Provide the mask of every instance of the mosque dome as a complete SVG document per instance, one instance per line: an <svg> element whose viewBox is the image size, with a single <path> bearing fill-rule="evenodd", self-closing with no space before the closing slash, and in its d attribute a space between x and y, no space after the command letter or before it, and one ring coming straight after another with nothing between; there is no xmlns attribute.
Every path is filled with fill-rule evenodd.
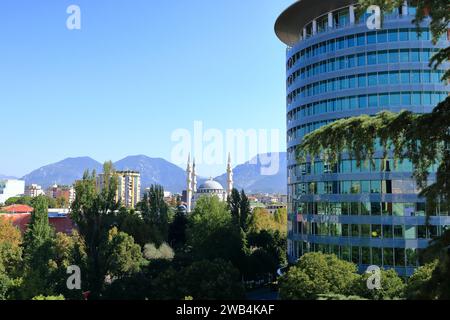
<svg viewBox="0 0 450 320"><path fill-rule="evenodd" d="M215 181L211 178L200 185L199 189L198 187L199 192L210 190L217 191L223 191L224 189L221 184Z"/></svg>

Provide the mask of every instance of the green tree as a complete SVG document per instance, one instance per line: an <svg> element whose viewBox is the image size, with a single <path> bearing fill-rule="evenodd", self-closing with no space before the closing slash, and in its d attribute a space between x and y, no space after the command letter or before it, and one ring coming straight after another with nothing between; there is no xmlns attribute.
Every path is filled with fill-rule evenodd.
<svg viewBox="0 0 450 320"><path fill-rule="evenodd" d="M52 272L51 276L54 282L55 289L55 293L61 294L68 299L82 299L83 287L79 290L69 290L67 287L67 280L68 276L67 271L67 267L75 265L81 268L82 287L86 279L84 271L87 269L87 258L85 242L76 230L73 230L72 234L70 235L62 233L57 233L54 245L54 256L50 264Z"/></svg>
<svg viewBox="0 0 450 320"><path fill-rule="evenodd" d="M166 241L168 237L169 219L169 213L170 209L164 199L164 190L162 186L158 185L152 185L149 190L144 196L144 198L141 204L141 211L145 222L156 227L159 232L161 236L162 241Z"/></svg>
<svg viewBox="0 0 450 320"><path fill-rule="evenodd" d="M365 273L356 281L354 286L353 293L354 294L361 297L373 300L381 300L400 299L404 298L405 288L405 284L403 281L393 269L385 270L381 269L381 289L376 289L370 290L367 285L369 277L373 274L371 273Z"/></svg>
<svg viewBox="0 0 450 320"><path fill-rule="evenodd" d="M55 230L49 225L48 212L48 203L46 197L40 196L34 200L34 210L31 215L31 219L24 237L24 252L25 272L24 283L22 293L25 298L31 298L40 294L52 295L54 291L54 283L51 274L51 263L54 256Z"/></svg>
<svg viewBox="0 0 450 320"><path fill-rule="evenodd" d="M127 234L119 231L115 226L109 232L107 240L101 246L100 250L102 257L102 269L106 275L110 277L111 280L119 279L130 275L139 272L144 261L142 255L140 246L135 243L133 238Z"/></svg>
<svg viewBox="0 0 450 320"><path fill-rule="evenodd" d="M339 259L334 255L325 254L317 252L315 253L308 253L301 257L297 264L289 269L279 280L280 292L281 299L292 300L316 300L320 294L341 294L346 295L351 293L352 286L359 277L356 271L356 265Z"/></svg>
<svg viewBox="0 0 450 320"><path fill-rule="evenodd" d="M100 247L108 238L108 234L110 229L115 222L115 211L120 207L116 200L117 184L117 177L111 162L106 162L104 165L102 180L102 189L97 191L96 180L96 174L94 170L91 174L85 172L82 180L77 182L75 186L76 196L71 208L71 218L77 225L86 245L87 260L87 288L91 293L92 298L98 298L104 285L105 271L103 268L104 264L101 260L103 256L100 251Z"/></svg>
<svg viewBox="0 0 450 320"><path fill-rule="evenodd" d="M175 255L174 251L173 250L167 243L163 243L161 246L157 247L153 244L149 244L145 245L144 250L144 257L149 260L173 260Z"/></svg>
<svg viewBox="0 0 450 320"><path fill-rule="evenodd" d="M415 270L414 274L408 279L406 289L406 298L409 300L432 300L437 298L435 290L432 286L431 280L434 272L438 263L438 259L433 262L426 264L422 266Z"/></svg>
<svg viewBox="0 0 450 320"><path fill-rule="evenodd" d="M230 195L227 200L229 209L232 217L235 224L238 225L240 224L240 210L241 196L238 190L233 188Z"/></svg>
<svg viewBox="0 0 450 320"><path fill-rule="evenodd" d="M178 209L172 222L169 227L168 238L169 243L171 244L173 248L181 248L185 245L186 241L186 232L188 223L188 219L184 211Z"/></svg>
<svg viewBox="0 0 450 320"><path fill-rule="evenodd" d="M249 222L249 218L251 213L250 202L244 190L241 191L240 199L239 208L240 226L244 232L248 231Z"/></svg>
<svg viewBox="0 0 450 320"><path fill-rule="evenodd" d="M0 300L13 298L21 280L22 248L21 246L22 242L21 232L8 221L0 218Z"/></svg>
<svg viewBox="0 0 450 320"><path fill-rule="evenodd" d="M189 296L196 300L236 300L245 298L244 291L240 278L239 271L229 262L219 259L211 261L205 260L195 262L184 270L183 275L183 280L184 296Z"/></svg>

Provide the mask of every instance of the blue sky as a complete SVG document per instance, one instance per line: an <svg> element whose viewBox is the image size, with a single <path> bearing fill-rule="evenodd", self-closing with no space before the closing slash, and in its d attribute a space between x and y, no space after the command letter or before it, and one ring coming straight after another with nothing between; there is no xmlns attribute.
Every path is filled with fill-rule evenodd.
<svg viewBox="0 0 450 320"><path fill-rule="evenodd" d="M285 100L284 71L285 47L274 35L273 26L276 18L293 0L75 0L1 0L0 5L0 111L3 137L0 155L0 174L21 176L38 167L70 157L89 156L99 161L118 160L128 155L143 154L170 160L174 144L170 137L175 130L182 128L192 131L196 120L202 121L205 128L217 128L223 132L227 129L279 129L281 134L278 145L266 147L271 151L285 150ZM66 29L67 6L77 4L81 10L81 30ZM223 173L223 166L205 164L199 167L200 174L207 176Z"/></svg>

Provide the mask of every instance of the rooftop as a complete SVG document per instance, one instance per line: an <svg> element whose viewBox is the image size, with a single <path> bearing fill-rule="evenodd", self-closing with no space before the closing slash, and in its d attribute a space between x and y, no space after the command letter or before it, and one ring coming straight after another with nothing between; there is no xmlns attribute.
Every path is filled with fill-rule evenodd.
<svg viewBox="0 0 450 320"><path fill-rule="evenodd" d="M275 25L275 32L279 39L287 45L291 46L299 41L301 31L305 25L313 19L321 16L331 11L348 6L356 2L356 0L298 0L284 11L277 19Z"/></svg>

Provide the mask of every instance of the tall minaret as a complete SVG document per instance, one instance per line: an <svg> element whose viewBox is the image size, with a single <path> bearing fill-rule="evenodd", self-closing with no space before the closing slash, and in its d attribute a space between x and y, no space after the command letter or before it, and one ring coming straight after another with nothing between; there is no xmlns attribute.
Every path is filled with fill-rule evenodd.
<svg viewBox="0 0 450 320"><path fill-rule="evenodd" d="M192 180L192 192L195 194L197 191L197 181L196 168L195 159L194 157L193 163Z"/></svg>
<svg viewBox="0 0 450 320"><path fill-rule="evenodd" d="M233 188L233 174L231 160L231 156L230 152L228 156L227 173L227 196L230 196L232 192Z"/></svg>
<svg viewBox="0 0 450 320"><path fill-rule="evenodd" d="M190 161L190 153L188 157L187 170L186 168L187 180L186 198L187 206L187 213L190 213L191 211L192 199L192 169Z"/></svg>

